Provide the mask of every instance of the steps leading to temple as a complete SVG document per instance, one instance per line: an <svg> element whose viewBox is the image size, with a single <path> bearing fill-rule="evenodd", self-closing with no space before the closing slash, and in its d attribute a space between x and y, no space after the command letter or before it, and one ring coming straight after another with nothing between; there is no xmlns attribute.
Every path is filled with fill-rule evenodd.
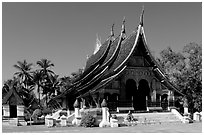
<svg viewBox="0 0 204 135"><path fill-rule="evenodd" d="M133 113L134 118L138 119L137 124L155 124L170 123L182 123L182 121L174 114L170 112L156 112L154 113ZM119 122L124 122L124 120L127 116L127 112L126 114L122 114L123 113L119 114L114 114L120 119Z"/></svg>

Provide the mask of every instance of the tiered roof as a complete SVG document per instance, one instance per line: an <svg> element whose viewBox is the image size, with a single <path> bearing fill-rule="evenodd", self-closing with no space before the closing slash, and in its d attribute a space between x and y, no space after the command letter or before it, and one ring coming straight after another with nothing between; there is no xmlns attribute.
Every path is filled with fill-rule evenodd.
<svg viewBox="0 0 204 135"><path fill-rule="evenodd" d="M88 94L93 93L100 89L101 88L106 86L110 83L123 72L127 65L129 58L133 55L134 51L138 46L139 45L143 45L144 50L145 54L144 55L145 59L147 59L151 67L153 67L153 72L159 76L159 80L165 83L163 84L166 85L172 89L170 90L174 90L181 94L175 86L174 86L169 82L161 68L151 54L150 50L148 48L144 31L143 23L143 19L144 9L140 18L140 22L138 26L136 31L133 32L130 36L126 38L125 31L125 20L123 20L122 29L120 35L115 39L113 39L113 30L111 31L111 35L104 43L95 54L94 54L87 60L85 69L83 73L74 83L71 87L59 95L53 98L54 99L59 98L68 93L71 93L80 97L85 96Z"/></svg>

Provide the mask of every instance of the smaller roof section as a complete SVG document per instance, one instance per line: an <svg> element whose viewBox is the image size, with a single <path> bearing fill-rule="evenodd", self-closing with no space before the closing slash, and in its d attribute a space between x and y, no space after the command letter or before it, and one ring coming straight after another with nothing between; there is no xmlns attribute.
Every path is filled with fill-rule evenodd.
<svg viewBox="0 0 204 135"><path fill-rule="evenodd" d="M25 103L23 101L14 88L11 88L8 93L7 93L3 99L2 103L3 105L6 104L18 105L22 105Z"/></svg>

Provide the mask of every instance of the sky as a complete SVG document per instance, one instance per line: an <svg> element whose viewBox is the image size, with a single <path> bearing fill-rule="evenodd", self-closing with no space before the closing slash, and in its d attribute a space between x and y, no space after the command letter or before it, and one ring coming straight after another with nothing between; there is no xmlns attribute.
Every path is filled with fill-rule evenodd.
<svg viewBox="0 0 204 135"><path fill-rule="evenodd" d="M111 25L115 23L114 31L116 36L120 34L121 26L124 15L126 19L126 31L127 37L135 30L139 23L139 19L142 9L143 4L144 6L144 27L148 45L154 56L158 57L160 51L170 46L174 51L181 51L185 45L191 42L202 44L202 2L192 3L171 3L163 2L165 3L132 2L134 3L124 2L89 3L91 2L84 3L80 2L76 3L67 2L61 3L51 3L47 2L43 3L32 2L22 3L4 2L2 5L2 82L12 78L14 73L18 71L12 66L19 61L23 61L24 59L28 62L34 64L33 69L38 69L36 62L44 57L56 65L51 69L61 77L67 76L81 68L85 67L87 55L93 54L96 41L96 35L100 36L102 44L110 35Z"/></svg>

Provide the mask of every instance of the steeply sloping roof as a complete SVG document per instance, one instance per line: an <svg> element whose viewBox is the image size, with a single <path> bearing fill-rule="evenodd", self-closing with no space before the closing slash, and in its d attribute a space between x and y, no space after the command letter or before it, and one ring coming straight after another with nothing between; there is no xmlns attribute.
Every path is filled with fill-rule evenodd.
<svg viewBox="0 0 204 135"><path fill-rule="evenodd" d="M144 56L148 61L149 62L151 67L153 67L153 72L161 77L159 77L160 81L165 81L164 85L166 85L172 89L169 90L173 90L179 92L179 90L171 84L161 68L152 55L147 45L143 24L143 17L144 9L142 15L140 18L140 22L135 33L134 31L129 37L124 40L125 29L125 25L124 24L125 20L123 20L122 30L120 36L116 38L114 42L111 42L109 50L105 49L108 45L108 40L105 41L105 42L100 48L97 53L92 55L87 61L86 63L86 67L84 72L82 75L88 73L89 77L88 77L82 81L80 83L80 78L78 84L67 90L60 95L54 98L58 98L70 92L80 96L87 95L88 93L92 93L100 89L101 88L106 86L122 73L127 66L127 64L130 58L134 53L134 51L138 46L138 45L142 46L144 52ZM104 60L99 64L97 62L103 56ZM94 69L94 71L89 71L91 66L91 69ZM107 55L104 55L106 51Z"/></svg>
<svg viewBox="0 0 204 135"><path fill-rule="evenodd" d="M4 98L3 97L2 104L9 104L9 101L13 94L16 99L17 103L15 104L20 105L24 104L23 100L22 100L14 88L11 88Z"/></svg>

